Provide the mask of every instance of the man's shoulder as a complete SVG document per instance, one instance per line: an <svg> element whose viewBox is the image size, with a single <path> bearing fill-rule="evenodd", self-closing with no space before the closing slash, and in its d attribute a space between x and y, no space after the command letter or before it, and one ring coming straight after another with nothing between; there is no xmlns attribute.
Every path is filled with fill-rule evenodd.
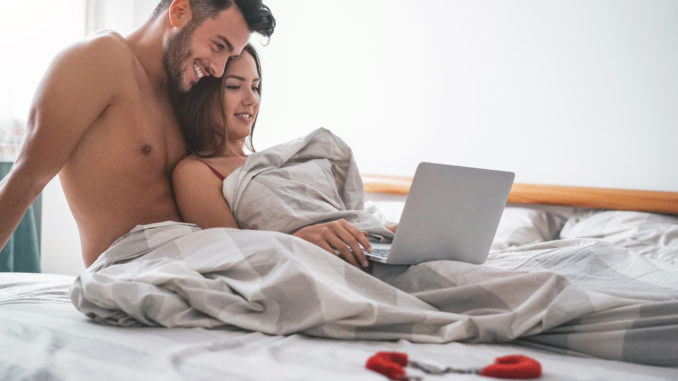
<svg viewBox="0 0 678 381"><path fill-rule="evenodd" d="M125 69L129 68L135 60L134 53L130 48L126 39L116 32L107 30L93 34L71 48L71 53L82 58L87 60L91 59L103 63L108 63L107 66Z"/></svg>
<svg viewBox="0 0 678 381"><path fill-rule="evenodd" d="M47 71L43 81L44 88L53 88L58 87L67 97L85 93L83 89L88 88L87 92L97 93L93 100L106 98L105 102L110 102L116 97L127 91L129 84L137 82L140 64L126 40L115 32L106 31L92 35L64 49L54 58ZM69 81L63 81L66 77Z"/></svg>
<svg viewBox="0 0 678 381"><path fill-rule="evenodd" d="M79 77L88 80L96 78L106 80L120 79L128 73L132 73L136 59L126 40L116 32L106 31L90 36L64 49L55 58L51 66L53 71L69 74L75 74Z"/></svg>
<svg viewBox="0 0 678 381"><path fill-rule="evenodd" d="M103 30L92 34L82 41L83 43L93 49L113 49L119 52L127 51L130 55L131 53L127 40L118 33L112 30Z"/></svg>

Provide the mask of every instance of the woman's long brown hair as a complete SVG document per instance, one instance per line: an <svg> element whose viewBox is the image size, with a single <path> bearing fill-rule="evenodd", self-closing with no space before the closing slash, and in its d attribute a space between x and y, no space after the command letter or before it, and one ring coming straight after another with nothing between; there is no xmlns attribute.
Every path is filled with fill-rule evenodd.
<svg viewBox="0 0 678 381"><path fill-rule="evenodd" d="M189 153L200 157L216 156L221 153L227 139L226 117L224 107L224 87L225 79L231 60L226 62L223 78L206 77L202 79L191 88L189 92L178 96L175 102L175 110L186 145ZM243 50L252 56L255 62L258 76L261 79L261 65L257 52L251 44L247 44ZM250 152L255 152L252 140L256 119L256 115L251 132L245 143ZM259 82L259 94L261 94L261 80Z"/></svg>

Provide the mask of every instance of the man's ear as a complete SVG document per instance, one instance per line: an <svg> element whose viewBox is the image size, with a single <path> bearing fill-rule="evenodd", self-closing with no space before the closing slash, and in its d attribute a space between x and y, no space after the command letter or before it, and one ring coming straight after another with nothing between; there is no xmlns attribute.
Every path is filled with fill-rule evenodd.
<svg viewBox="0 0 678 381"><path fill-rule="evenodd" d="M174 27L181 28L187 24L191 20L192 16L189 0L174 0L170 6L168 14L169 18L170 25Z"/></svg>

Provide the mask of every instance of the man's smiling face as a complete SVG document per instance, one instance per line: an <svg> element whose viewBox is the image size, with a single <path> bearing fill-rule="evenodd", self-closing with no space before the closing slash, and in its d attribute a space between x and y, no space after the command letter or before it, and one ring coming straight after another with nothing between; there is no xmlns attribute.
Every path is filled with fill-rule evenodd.
<svg viewBox="0 0 678 381"><path fill-rule="evenodd" d="M166 41L163 54L163 61L168 75L170 87L179 92L186 92L204 76L222 77L226 62L229 57L239 55L249 38L251 33L240 11L234 5L219 12L216 16L206 18L201 24L196 26L191 20L178 20L184 22Z"/></svg>

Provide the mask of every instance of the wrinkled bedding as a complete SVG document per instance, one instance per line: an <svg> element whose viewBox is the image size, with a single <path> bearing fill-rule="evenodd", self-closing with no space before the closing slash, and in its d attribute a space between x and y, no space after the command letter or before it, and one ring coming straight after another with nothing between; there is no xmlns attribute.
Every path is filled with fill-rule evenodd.
<svg viewBox="0 0 678 381"><path fill-rule="evenodd" d="M344 219L361 230L368 231L373 240L391 240L394 234L384 226L384 221L365 209L363 184L350 147L327 129L321 128L304 137L249 156L244 165L233 172L223 181L223 193L241 229L269 230L290 233L311 224Z"/></svg>
<svg viewBox="0 0 678 381"><path fill-rule="evenodd" d="M651 366L577 356L562 355L514 344L475 344L454 342L445 344L419 344L406 341L374 341L322 339L301 334L275 336L233 328L213 329L191 328L121 327L96 323L74 308L68 296L68 289L75 277L44 274L0 273L0 343L0 380L77 380L81 379L104 380L273 380L351 380L380 381L383 377L364 368L365 360L379 350L406 352L415 359L462 367L482 367L497 357L512 354L523 354L535 358L542 364L543 374L540 381L600 380L619 381L661 381L678 379L678 368ZM486 379L480 376L452 374L425 378L433 380ZM408 374L419 375L414 368L408 368Z"/></svg>
<svg viewBox="0 0 678 381"><path fill-rule="evenodd" d="M635 254L678 266L678 216L629 211L606 211L582 209L576 211L567 220L563 227L559 232L558 237L564 239L591 239L610 243L626 249Z"/></svg>
<svg viewBox="0 0 678 381"><path fill-rule="evenodd" d="M375 264L370 273L355 268L311 244L280 232L340 216L383 238L383 225L372 213L352 211L361 209L362 185L347 146L326 130L319 130L291 145L278 146L250 157L252 176L243 171L224 182L224 192L241 227L244 219L255 221L249 226L267 230L200 229L194 225L172 222L138 226L117 241L95 263L78 277L71 288L71 299L76 308L98 322L122 326L203 327L234 327L276 335L297 333L328 338L377 340L403 339L420 343L518 341L544 349L657 365L678 365L678 267L643 256L631 247L588 237L571 237L524 245L514 242L492 253L484 266L450 261L435 261L412 266L392 266ZM337 181L339 193L330 197L304 177L295 179L297 173L306 173L310 151L324 173ZM306 213L299 207L291 217L267 214L279 204L287 204L291 198L305 204L325 204ZM263 198L247 195L247 189L266 194ZM285 190L276 201L276 187ZM321 159L323 152L333 154Z"/></svg>
<svg viewBox="0 0 678 381"><path fill-rule="evenodd" d="M495 254L485 267L450 261L431 262L414 266L376 266L371 275L355 268L302 240L276 232L217 229L201 230L191 225L169 223L140 227L116 244L89 269L78 277L71 290L71 297L76 307L94 320L120 326L209 327L231 326L277 335L299 332L314 336L347 339L405 339L415 342L439 343L453 341L482 342L503 342L519 338L545 348L634 362L676 366L675 345L678 333L678 292L675 281L678 271L674 266L632 255L611 245L599 243L584 244L564 241L516 253L523 261L512 270L506 270L509 253Z"/></svg>

